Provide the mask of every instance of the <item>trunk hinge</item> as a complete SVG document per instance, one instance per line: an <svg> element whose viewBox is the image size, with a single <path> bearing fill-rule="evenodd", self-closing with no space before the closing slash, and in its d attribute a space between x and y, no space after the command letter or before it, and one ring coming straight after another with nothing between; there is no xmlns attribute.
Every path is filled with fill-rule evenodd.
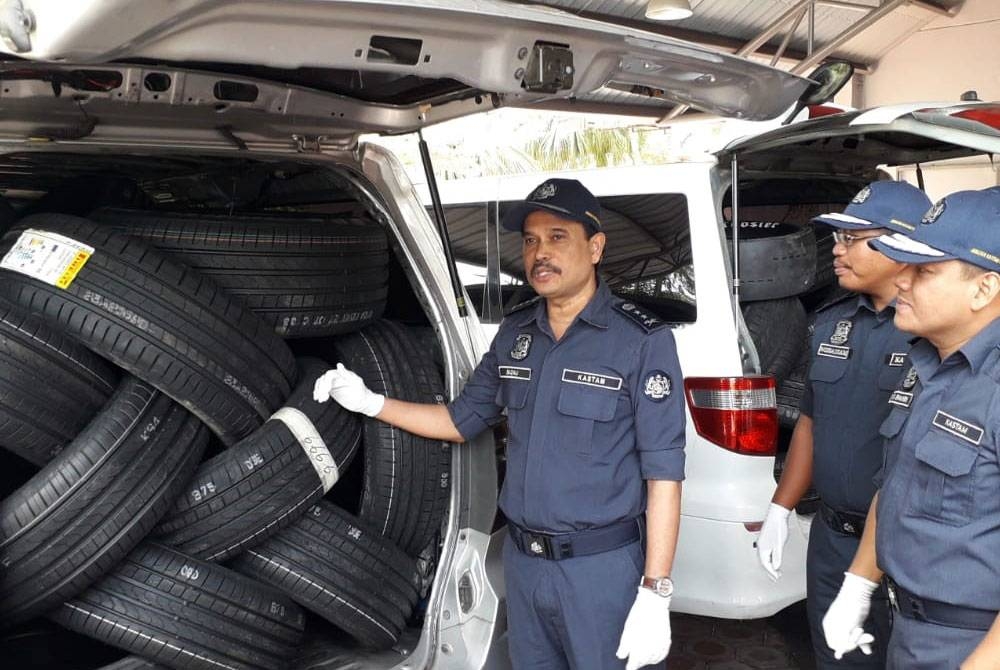
<svg viewBox="0 0 1000 670"><path fill-rule="evenodd" d="M328 139L326 135L310 136L306 136L293 134L292 137L296 147L296 151L300 153L321 153L323 142Z"/></svg>

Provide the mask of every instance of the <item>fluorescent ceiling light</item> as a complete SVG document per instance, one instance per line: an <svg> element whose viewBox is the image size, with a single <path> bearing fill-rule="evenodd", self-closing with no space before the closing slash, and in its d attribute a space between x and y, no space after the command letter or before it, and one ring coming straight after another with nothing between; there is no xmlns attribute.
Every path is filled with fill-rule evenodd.
<svg viewBox="0 0 1000 670"><path fill-rule="evenodd" d="M689 0L649 0L645 13L646 18L654 20L661 20L665 21L686 19L693 14Z"/></svg>

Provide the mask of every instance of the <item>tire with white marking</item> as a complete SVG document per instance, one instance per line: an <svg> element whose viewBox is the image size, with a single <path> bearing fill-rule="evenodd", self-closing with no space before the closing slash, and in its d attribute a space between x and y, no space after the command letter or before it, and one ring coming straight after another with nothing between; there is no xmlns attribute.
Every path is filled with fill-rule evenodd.
<svg viewBox="0 0 1000 670"><path fill-rule="evenodd" d="M318 404L312 399L314 382L329 369L329 365L318 359L302 358L299 362L300 383L280 412L250 436L202 464L170 511L153 532L157 540L194 556L210 561L222 561L266 539L298 518L331 487L350 463L361 444L361 416L344 410L333 400Z"/></svg>
<svg viewBox="0 0 1000 670"><path fill-rule="evenodd" d="M67 448L30 480L0 504L0 561L8 568L0 583L0 608L3 624L12 625L56 607L100 578L140 542L169 507L195 469L208 440L208 431L193 415L148 384L127 376L107 405Z"/></svg>
<svg viewBox="0 0 1000 670"><path fill-rule="evenodd" d="M89 257L84 254L65 266L61 289L55 280L43 280L8 267L0 267L0 289L11 301L35 313L102 356L153 385L196 414L229 446L253 432L289 395L295 371L294 359L286 344L263 321L205 277L151 249L148 245L82 218L57 214L38 214L21 220L17 229L8 232L0 241L0 255L15 247L4 265L29 256L27 228L56 234L94 249ZM50 234L46 245L58 248ZM38 263L47 258L39 253Z"/></svg>
<svg viewBox="0 0 1000 670"><path fill-rule="evenodd" d="M418 598L419 578L415 561L360 520L325 500L321 500L293 524L265 542L239 555L231 564L236 570L272 585L288 594L303 606L334 624L366 647L379 649L390 647L398 638Z"/></svg>
<svg viewBox="0 0 1000 670"><path fill-rule="evenodd" d="M388 293L388 243L383 229L372 220L359 218L322 219L316 216L262 216L241 213L229 216L200 213L179 213L107 208L95 210L88 216L123 233L138 238L214 280L221 287L241 300L285 338L326 336L356 330L381 317Z"/></svg>
<svg viewBox="0 0 1000 670"><path fill-rule="evenodd" d="M114 391L119 378L116 368L80 344L19 307L0 299L0 446L37 466L44 465L72 441L101 408Z"/></svg>
<svg viewBox="0 0 1000 670"><path fill-rule="evenodd" d="M364 420L364 481L358 516L370 526L392 540L411 556L417 556L437 535L449 507L451 455L448 443L420 437L375 419ZM431 353L417 335L395 322L383 320L361 331L336 339L333 345L344 365L362 377L372 391L397 399L421 403L443 404L445 400L444 386Z"/></svg>
<svg viewBox="0 0 1000 670"><path fill-rule="evenodd" d="M179 670L284 670L296 653L303 636L305 617L301 608L285 595L220 565L204 562L162 545L146 542L129 554L111 573L78 596L53 611L49 618L65 627L138 655L160 665Z"/></svg>

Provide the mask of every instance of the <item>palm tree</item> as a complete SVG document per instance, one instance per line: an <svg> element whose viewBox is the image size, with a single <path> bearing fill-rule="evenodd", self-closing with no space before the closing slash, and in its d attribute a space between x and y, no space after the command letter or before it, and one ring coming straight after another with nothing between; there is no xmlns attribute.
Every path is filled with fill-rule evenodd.
<svg viewBox="0 0 1000 670"><path fill-rule="evenodd" d="M642 162L641 151L646 137L632 128L604 128L593 126L582 118L573 122L564 118L554 117L548 121L545 131L538 137L527 142L523 151L544 171L638 164Z"/></svg>

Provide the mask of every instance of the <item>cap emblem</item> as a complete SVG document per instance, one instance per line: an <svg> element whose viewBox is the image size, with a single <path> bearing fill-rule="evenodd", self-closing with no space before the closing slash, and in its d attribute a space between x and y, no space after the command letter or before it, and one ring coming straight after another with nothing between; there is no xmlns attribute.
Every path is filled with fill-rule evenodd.
<svg viewBox="0 0 1000 670"><path fill-rule="evenodd" d="M871 189L869 186L865 186L855 195L851 202L853 204L862 204L868 200L871 195Z"/></svg>
<svg viewBox="0 0 1000 670"><path fill-rule="evenodd" d="M551 198L555 196L557 192L557 188L555 184L547 182L539 186L530 197L531 200L543 200Z"/></svg>
<svg viewBox="0 0 1000 670"><path fill-rule="evenodd" d="M942 199L935 204L925 213L921 219L921 224L931 224L937 221L946 208L946 203L944 199Z"/></svg>

